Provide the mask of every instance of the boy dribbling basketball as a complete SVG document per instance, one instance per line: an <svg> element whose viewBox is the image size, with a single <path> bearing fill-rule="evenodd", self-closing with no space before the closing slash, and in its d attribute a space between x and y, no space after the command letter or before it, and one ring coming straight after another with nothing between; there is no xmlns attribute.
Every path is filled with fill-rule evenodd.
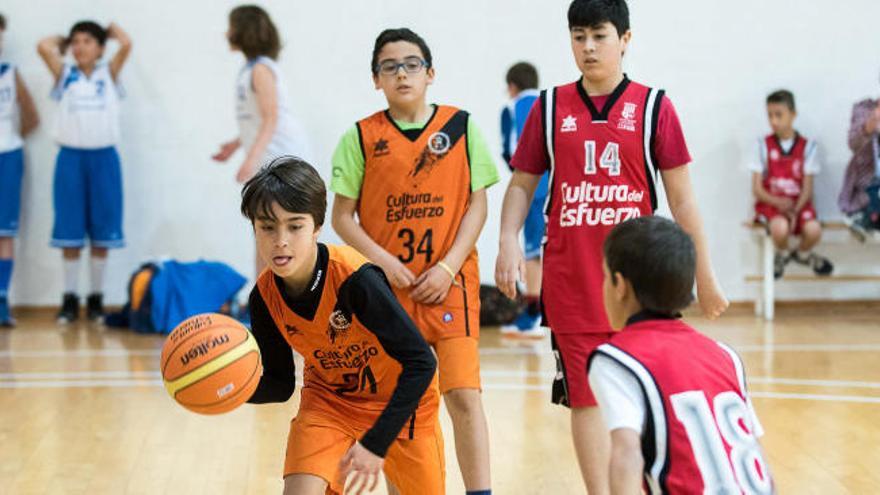
<svg viewBox="0 0 880 495"><path fill-rule="evenodd" d="M285 494L341 494L348 474L352 473L348 488L357 493L374 488L382 470L400 494L441 494L445 492L443 443L438 421L439 395L436 382L436 360L421 334L397 301L380 268L370 263L352 248L317 243L326 210L326 190L321 178L311 165L291 156L274 159L243 186L241 212L253 223L258 253L267 265L250 296L252 330L262 354L263 375L249 403L284 402L293 394L295 384L292 348L302 355L305 363L300 409L291 424L284 470Z"/></svg>
<svg viewBox="0 0 880 495"><path fill-rule="evenodd" d="M657 207L653 175L659 170L673 217L694 237L697 251L697 289L701 306L708 316L717 317L728 305L714 277L687 166L691 159L675 109L664 93L629 80L622 70L622 60L630 39L629 11L625 0L575 0L569 5L568 18L572 53L582 76L579 81L544 91L527 121L511 164L515 170L507 191L502 212L499 254L496 264L496 283L510 298L516 295L516 283L524 270L523 254L517 241L532 195L543 173L550 170L546 241L544 247L542 305L551 333L558 371L553 387L553 401L571 408L572 433L582 475L591 495L602 495L607 491L608 436L584 372L590 352L611 337L612 331L601 303L601 245L612 226L634 217L652 214Z"/></svg>

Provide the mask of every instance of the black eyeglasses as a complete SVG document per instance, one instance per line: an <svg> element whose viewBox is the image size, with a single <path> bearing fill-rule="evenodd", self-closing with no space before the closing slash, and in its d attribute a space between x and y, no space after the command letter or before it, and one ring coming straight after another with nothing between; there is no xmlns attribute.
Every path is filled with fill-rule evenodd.
<svg viewBox="0 0 880 495"><path fill-rule="evenodd" d="M408 74L414 74L419 72L423 68L428 67L428 63L424 60L418 57L406 57L402 62L399 63L394 60L387 60L377 64L376 71L383 75L390 76L396 75L401 67Z"/></svg>

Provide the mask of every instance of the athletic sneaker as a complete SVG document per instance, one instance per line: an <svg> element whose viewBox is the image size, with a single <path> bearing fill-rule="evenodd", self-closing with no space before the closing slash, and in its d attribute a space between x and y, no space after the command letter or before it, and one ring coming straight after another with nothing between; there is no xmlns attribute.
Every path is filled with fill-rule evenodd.
<svg viewBox="0 0 880 495"><path fill-rule="evenodd" d="M501 332L504 336L528 338L542 338L545 333L544 328L540 326L541 320L540 314L530 314L527 310L523 310L512 324L501 326Z"/></svg>
<svg viewBox="0 0 880 495"><path fill-rule="evenodd" d="M813 252L811 252L802 258L796 250L791 253L791 259L800 264L811 267L816 275L823 276L829 276L833 271L833 265L828 259Z"/></svg>
<svg viewBox="0 0 880 495"><path fill-rule="evenodd" d="M79 318L79 300L77 295L73 293L65 293L63 296L62 306L57 316L57 322L60 324L67 324L72 323Z"/></svg>
<svg viewBox="0 0 880 495"><path fill-rule="evenodd" d="M5 297L0 297L0 327L10 328L15 326L15 320L11 317L10 310L7 297L3 296Z"/></svg>
<svg viewBox="0 0 880 495"><path fill-rule="evenodd" d="M98 293L95 293L88 296L86 305L87 309L87 317L89 321L101 323L104 318L104 310L102 300L102 294Z"/></svg>
<svg viewBox="0 0 880 495"><path fill-rule="evenodd" d="M858 212L844 218L844 221L853 236L860 242L864 243L866 240L868 235L868 231L871 227L870 218L862 212Z"/></svg>
<svg viewBox="0 0 880 495"><path fill-rule="evenodd" d="M777 252L774 256L774 279L780 279L784 274L785 267L791 258L785 254L781 252Z"/></svg>

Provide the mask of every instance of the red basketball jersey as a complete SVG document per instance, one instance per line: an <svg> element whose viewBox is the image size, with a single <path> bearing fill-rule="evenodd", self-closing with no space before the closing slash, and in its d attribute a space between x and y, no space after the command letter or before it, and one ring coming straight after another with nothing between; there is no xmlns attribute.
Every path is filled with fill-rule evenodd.
<svg viewBox="0 0 880 495"><path fill-rule="evenodd" d="M757 422L747 396L742 361L732 349L699 333L680 320L647 320L630 325L596 350L594 355L601 354L615 361L632 373L639 383L644 394L646 409L646 425L642 434L642 450L645 462L645 480L648 493L695 494L713 493L738 494L770 494L774 492L774 484L756 437Z"/></svg>
<svg viewBox="0 0 880 495"><path fill-rule="evenodd" d="M609 332L610 328L602 303L602 246L607 235L614 226L628 219L652 214L656 206L654 183L655 170L651 151L652 139L663 93L625 79L607 99L603 108L597 109L579 81L543 92L541 99L550 169L549 193L546 208L547 226L544 250L544 281L542 298L549 325L555 332Z"/></svg>
<svg viewBox="0 0 880 495"><path fill-rule="evenodd" d="M777 196L783 196L795 199L799 197L802 187L807 157L808 140L798 134L795 135L794 143L788 151L784 149L775 133L765 137L763 153L766 165L763 184L764 188L771 194Z"/></svg>

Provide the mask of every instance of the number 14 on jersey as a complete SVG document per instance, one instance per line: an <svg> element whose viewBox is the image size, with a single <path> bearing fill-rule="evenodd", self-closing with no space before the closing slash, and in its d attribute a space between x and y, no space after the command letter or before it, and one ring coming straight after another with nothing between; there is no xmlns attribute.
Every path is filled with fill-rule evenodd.
<svg viewBox="0 0 880 495"><path fill-rule="evenodd" d="M620 175L621 167L619 144L614 142L608 142L598 161L599 167L606 169L609 176L616 176ZM584 141L585 155L585 160L584 175L593 175L597 173L597 142L590 140Z"/></svg>

